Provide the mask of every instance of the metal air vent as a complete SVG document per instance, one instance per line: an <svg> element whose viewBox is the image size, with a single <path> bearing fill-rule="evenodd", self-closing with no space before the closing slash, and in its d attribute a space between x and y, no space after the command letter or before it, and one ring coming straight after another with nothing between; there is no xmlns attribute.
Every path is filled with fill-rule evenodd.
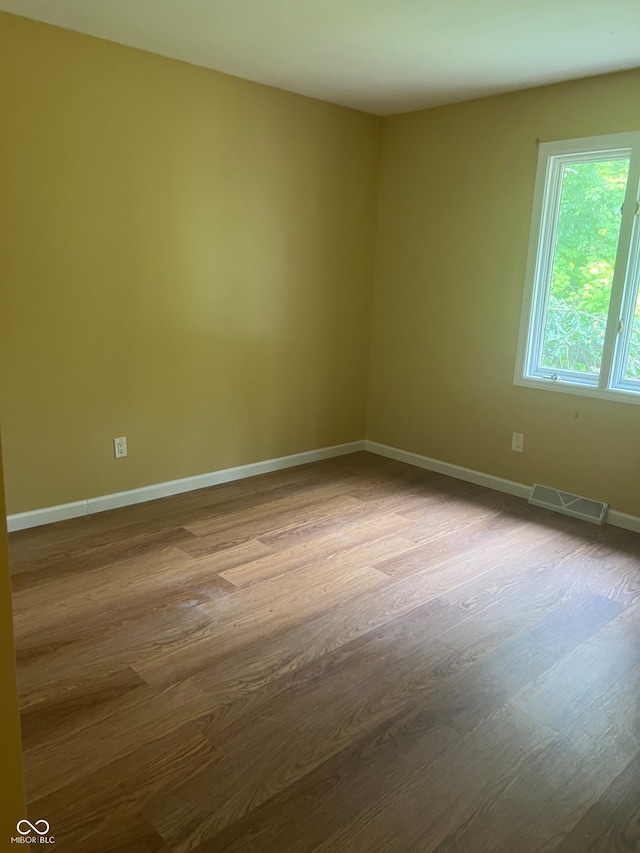
<svg viewBox="0 0 640 853"><path fill-rule="evenodd" d="M605 522L609 506L605 503L558 490L544 485L534 484L528 503L598 524L602 524Z"/></svg>

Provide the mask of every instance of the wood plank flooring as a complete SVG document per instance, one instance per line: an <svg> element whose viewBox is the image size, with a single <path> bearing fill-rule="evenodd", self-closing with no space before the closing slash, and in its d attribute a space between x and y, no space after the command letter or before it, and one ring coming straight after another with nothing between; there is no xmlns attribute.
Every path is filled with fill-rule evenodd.
<svg viewBox="0 0 640 853"><path fill-rule="evenodd" d="M48 819L59 853L550 853L640 851L640 536L553 515L512 497L363 453L11 535L11 551L26 780L30 820Z"/></svg>

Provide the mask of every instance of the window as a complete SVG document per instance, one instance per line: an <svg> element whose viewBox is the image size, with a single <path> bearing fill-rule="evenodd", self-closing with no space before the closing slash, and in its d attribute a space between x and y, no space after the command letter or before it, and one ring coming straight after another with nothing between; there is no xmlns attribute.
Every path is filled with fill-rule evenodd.
<svg viewBox="0 0 640 853"><path fill-rule="evenodd" d="M640 403L640 205L638 200L640 183L640 132L540 144L522 319L515 380L516 384L631 401Z"/></svg>

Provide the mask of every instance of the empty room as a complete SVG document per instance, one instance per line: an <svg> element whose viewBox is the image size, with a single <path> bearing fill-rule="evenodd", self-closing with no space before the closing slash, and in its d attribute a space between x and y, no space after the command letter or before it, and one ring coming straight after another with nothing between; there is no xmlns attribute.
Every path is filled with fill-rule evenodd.
<svg viewBox="0 0 640 853"><path fill-rule="evenodd" d="M640 851L640 6L627 0L510 4L256 0L0 0L0 493L2 794L0 852L30 843L69 853L601 853Z"/></svg>

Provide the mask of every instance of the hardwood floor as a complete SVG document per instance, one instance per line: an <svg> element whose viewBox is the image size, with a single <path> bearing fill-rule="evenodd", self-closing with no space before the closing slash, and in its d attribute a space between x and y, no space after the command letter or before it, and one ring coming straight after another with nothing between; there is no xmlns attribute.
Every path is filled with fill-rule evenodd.
<svg viewBox="0 0 640 853"><path fill-rule="evenodd" d="M31 820L47 819L60 853L491 853L640 851L640 536L616 528L598 527L533 508L522 500L370 455L354 455L11 535L11 549L26 780Z"/></svg>

